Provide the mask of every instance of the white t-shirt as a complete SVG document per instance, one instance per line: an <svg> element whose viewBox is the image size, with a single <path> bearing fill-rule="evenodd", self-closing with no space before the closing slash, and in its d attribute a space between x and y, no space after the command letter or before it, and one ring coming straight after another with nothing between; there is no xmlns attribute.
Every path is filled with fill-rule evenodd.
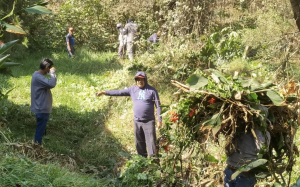
<svg viewBox="0 0 300 187"><path fill-rule="evenodd" d="M120 31L119 37L120 45L123 46L121 45L126 45L127 39L127 35L122 35L122 34ZM123 30L124 32L124 29Z"/></svg>

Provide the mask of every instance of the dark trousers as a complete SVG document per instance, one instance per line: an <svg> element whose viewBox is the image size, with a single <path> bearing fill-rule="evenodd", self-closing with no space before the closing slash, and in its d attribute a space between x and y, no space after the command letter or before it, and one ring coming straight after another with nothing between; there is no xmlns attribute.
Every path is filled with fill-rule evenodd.
<svg viewBox="0 0 300 187"><path fill-rule="evenodd" d="M247 177L242 174L240 174L233 180L231 180L231 177L234 172L230 169L227 166L226 169L224 171L224 187L254 187L254 186L256 183L256 178L254 177Z"/></svg>
<svg viewBox="0 0 300 187"><path fill-rule="evenodd" d="M135 141L137 151L139 155L147 157L147 153L146 146L147 146L148 151L148 155L151 156L155 155L156 149L156 140L155 121L153 120L145 122L139 121L134 121L134 125Z"/></svg>
<svg viewBox="0 0 300 187"><path fill-rule="evenodd" d="M45 133L46 126L49 119L49 115L51 114L48 113L37 113L36 116L37 123L35 137L34 142L36 142L40 144L40 145L42 144L42 140L43 136Z"/></svg>

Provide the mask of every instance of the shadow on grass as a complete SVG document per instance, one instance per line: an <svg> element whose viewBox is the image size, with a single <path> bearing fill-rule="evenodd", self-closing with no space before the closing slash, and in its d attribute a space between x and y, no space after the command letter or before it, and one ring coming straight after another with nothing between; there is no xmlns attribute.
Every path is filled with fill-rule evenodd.
<svg viewBox="0 0 300 187"><path fill-rule="evenodd" d="M108 172L102 175L110 174L116 163L119 159L130 156L120 142L120 138L113 136L109 129L105 127L106 120L106 116L110 116L112 101L111 99L101 111L92 110L83 112L70 107L63 103L57 107L53 107L47 127L47 133L43 140L43 146L48 150L54 153L67 155L74 159L81 168L90 165L100 168L106 167ZM30 110L30 105L25 102L30 102L30 82L31 76L39 67L40 59L48 57L53 60L54 65L57 69L58 80L62 80L58 76L72 78L72 75L78 75L76 81L82 79L86 79L89 84L97 84L97 79L102 78L110 71L116 71L124 67L115 58L114 54L110 53L99 54L83 50L78 50L76 58L70 58L65 54L34 54L20 62L23 66L15 67L12 70L14 77L21 81L16 85L25 87L17 90L21 93L12 96L12 101L8 100L5 104L7 108L7 113L6 117L10 131L10 139L14 142L24 142L33 141L36 127L36 120L34 115ZM0 77L5 83L0 85L5 89L10 89L13 84L9 76L1 76ZM14 103L14 98L18 99L18 103L26 103L24 104L18 104ZM66 81L67 86L71 81ZM62 89L65 86L60 83ZM71 100L71 102L76 102L76 100ZM0 137L0 141L3 141L2 137Z"/></svg>

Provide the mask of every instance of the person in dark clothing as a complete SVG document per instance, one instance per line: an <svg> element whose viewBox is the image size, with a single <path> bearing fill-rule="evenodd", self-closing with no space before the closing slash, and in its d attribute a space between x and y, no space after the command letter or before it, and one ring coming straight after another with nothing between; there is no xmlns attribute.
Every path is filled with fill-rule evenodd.
<svg viewBox="0 0 300 187"><path fill-rule="evenodd" d="M258 129L255 129L254 132L248 132L241 134L237 141L236 151L227 156L227 166L224 172L224 187L253 187L256 183L256 179L254 175L248 172L244 172L238 175L235 179L231 180L231 176L241 167L248 164L252 161L257 160L259 151L264 147L264 144L267 148L270 144L271 137L268 131L265 132L266 138L263 132ZM259 106L259 108L267 117L268 113L268 109L263 106ZM253 133L255 133L256 139L253 134Z"/></svg>
<svg viewBox="0 0 300 187"><path fill-rule="evenodd" d="M134 23L134 20L130 18L124 28L122 32L122 35L127 35L126 46L128 56L130 61L133 61L134 51L134 42L136 39L136 33L140 31L139 30L138 25Z"/></svg>
<svg viewBox="0 0 300 187"><path fill-rule="evenodd" d="M160 114L161 110L160 106L160 102L158 93L156 89L148 84L146 74L141 71L134 76L137 85L121 90L100 91L96 93L96 96L106 95L111 96L131 96L133 104L133 109L134 115L133 119L134 123L134 128L136 148L139 155L146 157L147 153L146 146L148 150L148 155L151 156L155 155L156 151L156 138L155 125L154 104L157 110L157 115L158 121L157 126L161 128L162 120Z"/></svg>
<svg viewBox="0 0 300 187"><path fill-rule="evenodd" d="M67 34L66 39L68 54L69 57L73 57L75 52L75 48L74 47L75 43L75 39L73 33L73 29L74 31L73 27L70 27L68 30L69 33Z"/></svg>

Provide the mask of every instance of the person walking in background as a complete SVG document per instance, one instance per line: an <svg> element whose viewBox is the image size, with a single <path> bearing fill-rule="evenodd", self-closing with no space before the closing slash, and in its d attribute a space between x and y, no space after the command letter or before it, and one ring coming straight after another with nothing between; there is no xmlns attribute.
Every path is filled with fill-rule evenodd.
<svg viewBox="0 0 300 187"><path fill-rule="evenodd" d="M133 46L136 34L137 31L138 33L138 25L134 23L134 21L131 17L128 21L128 22L125 26L122 33L123 35L127 35L127 44L126 46L129 59L131 61L133 60L134 48Z"/></svg>
<svg viewBox="0 0 300 187"><path fill-rule="evenodd" d="M40 61L40 66L39 70L34 72L32 76L31 83L31 111L35 114L37 123L35 136L34 141L36 143L42 144L42 140L50 114L52 110L52 94L50 89L54 88L56 85L57 80L55 72L56 70L53 66L53 62L49 59L44 59ZM44 76L49 73L50 77L50 79L48 79Z"/></svg>
<svg viewBox="0 0 300 187"><path fill-rule="evenodd" d="M73 29L74 31L73 27L69 27L68 32L67 36L66 34L66 39L68 54L69 57L73 57L74 55L75 49L74 47L75 43L75 39L73 33Z"/></svg>
<svg viewBox="0 0 300 187"><path fill-rule="evenodd" d="M119 35L119 45L118 54L119 58L123 58L125 54L125 50L126 46L127 35L123 35L123 30L122 25L123 24L119 23L117 24L117 28L120 34Z"/></svg>
<svg viewBox="0 0 300 187"><path fill-rule="evenodd" d="M158 31L158 32L151 35L148 40L150 42L156 43L159 42L159 38L161 35L161 31Z"/></svg>
<svg viewBox="0 0 300 187"><path fill-rule="evenodd" d="M146 147L147 147L149 156L154 156L156 152L156 138L155 125L154 104L157 109L158 127L161 127L162 121L160 114L161 110L159 96L157 90L153 87L149 85L147 81L147 77L145 73L140 71L136 74L134 78L137 85L121 90L100 91L96 93L96 96L106 95L111 96L131 96L133 105L134 118L133 116L134 126L135 142L137 151L139 155L146 157L147 153Z"/></svg>

